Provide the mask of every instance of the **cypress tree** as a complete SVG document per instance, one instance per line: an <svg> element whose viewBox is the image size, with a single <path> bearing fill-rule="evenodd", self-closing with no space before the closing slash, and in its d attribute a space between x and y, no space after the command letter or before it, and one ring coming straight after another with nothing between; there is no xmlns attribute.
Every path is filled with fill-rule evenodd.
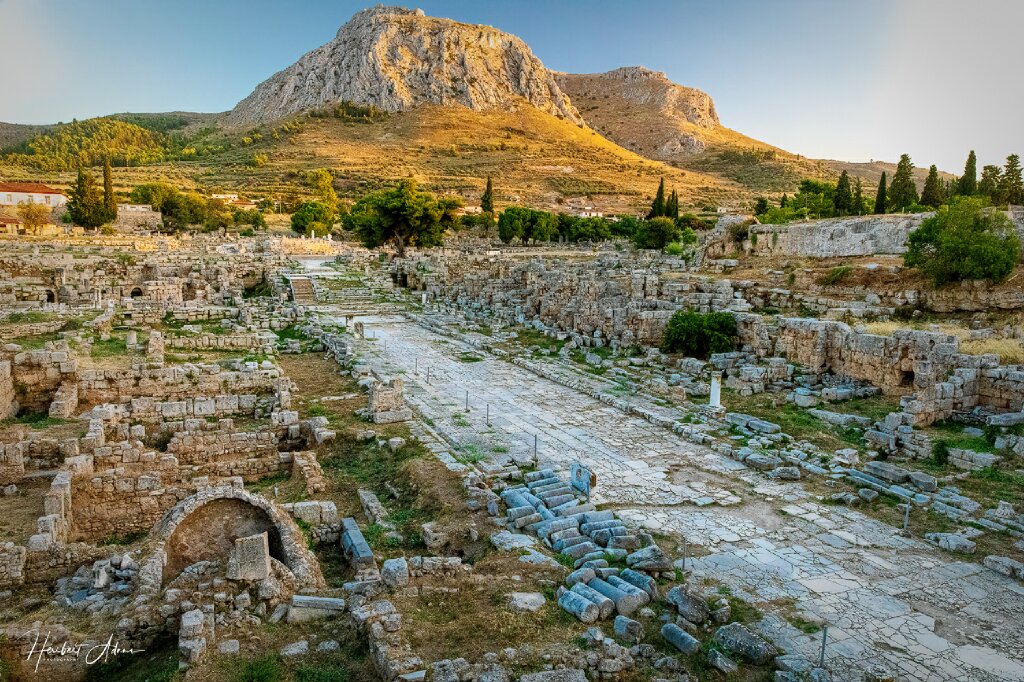
<svg viewBox="0 0 1024 682"><path fill-rule="evenodd" d="M105 223L105 209L102 197L91 174L86 173L80 166L75 184L69 193L69 200L67 204L67 209L74 224L88 228L95 228Z"/></svg>
<svg viewBox="0 0 1024 682"><path fill-rule="evenodd" d="M965 165L964 173L958 181L957 194L964 196L972 196L977 193L977 161L975 151L971 149Z"/></svg>
<svg viewBox="0 0 1024 682"><path fill-rule="evenodd" d="M857 177L854 189L852 212L860 216L863 212L864 197L863 197L861 177Z"/></svg>
<svg viewBox="0 0 1024 682"><path fill-rule="evenodd" d="M997 165L987 165L982 168L981 178L978 184L978 193L995 203L999 197L999 188L1002 170Z"/></svg>
<svg viewBox="0 0 1024 682"><path fill-rule="evenodd" d="M481 212L493 214L494 210L493 199L493 193L492 180L491 176L488 176L485 190L481 198Z"/></svg>
<svg viewBox="0 0 1024 682"><path fill-rule="evenodd" d="M788 205L789 201L788 195L784 193L781 198L779 204L780 208L784 208Z"/></svg>
<svg viewBox="0 0 1024 682"><path fill-rule="evenodd" d="M1022 180L1022 170L1019 155L1011 154L1007 158L998 187L998 195L999 203L1018 205L1024 204L1024 180Z"/></svg>
<svg viewBox="0 0 1024 682"><path fill-rule="evenodd" d="M660 181L658 189L650 211L647 217L650 219L657 217L664 217L666 210L666 203L664 177Z"/></svg>
<svg viewBox="0 0 1024 682"><path fill-rule="evenodd" d="M666 216L674 220L679 217L679 204L677 191L673 188L666 205Z"/></svg>
<svg viewBox="0 0 1024 682"><path fill-rule="evenodd" d="M117 218L117 204L112 183L112 172L109 157L104 160L103 179L103 201L105 222L111 222Z"/></svg>
<svg viewBox="0 0 1024 682"><path fill-rule="evenodd" d="M833 204L837 215L845 215L849 213L852 207L853 200L850 179L848 173L844 170L839 178L833 200Z"/></svg>
<svg viewBox="0 0 1024 682"><path fill-rule="evenodd" d="M922 192L920 202L922 205L936 208L942 204L944 200L943 193L943 186L938 176L937 167L931 164Z"/></svg>
<svg viewBox="0 0 1024 682"><path fill-rule="evenodd" d="M888 190L888 200L891 207L895 210L904 210L918 202L918 195L913 176L913 165L908 154L902 154L898 163L896 171Z"/></svg>
<svg viewBox="0 0 1024 682"><path fill-rule="evenodd" d="M883 170L876 195L874 210L874 214L884 214L887 210L887 195L886 172Z"/></svg>

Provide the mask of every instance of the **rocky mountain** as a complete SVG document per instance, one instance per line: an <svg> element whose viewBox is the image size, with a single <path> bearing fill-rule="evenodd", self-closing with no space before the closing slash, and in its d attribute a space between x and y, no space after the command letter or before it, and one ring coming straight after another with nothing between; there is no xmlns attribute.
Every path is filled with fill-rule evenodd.
<svg viewBox="0 0 1024 682"><path fill-rule="evenodd" d="M359 12L337 32L335 39L300 58L297 62L262 83L224 118L227 126L257 125L344 100L390 112L404 111L423 104L459 104L474 110L511 110L526 103L542 111L580 124L582 120L554 77L521 39L493 28L425 16L422 11L380 6Z"/></svg>
<svg viewBox="0 0 1024 682"><path fill-rule="evenodd" d="M579 109L587 123L625 147L651 158L670 160L682 155L700 152L706 148L708 133L721 126L712 98L706 92L672 83L665 74L638 65L598 74L557 74L556 78L562 89Z"/></svg>

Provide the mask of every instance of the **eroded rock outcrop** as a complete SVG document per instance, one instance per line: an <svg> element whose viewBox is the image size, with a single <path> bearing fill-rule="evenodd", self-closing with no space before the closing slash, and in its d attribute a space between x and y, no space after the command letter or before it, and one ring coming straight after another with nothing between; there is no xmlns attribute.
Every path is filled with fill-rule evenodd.
<svg viewBox="0 0 1024 682"><path fill-rule="evenodd" d="M521 39L490 27L425 16L421 10L379 6L359 12L339 30L334 40L304 55L296 63L263 82L226 117L226 124L238 126L260 124L310 109L347 101L395 113L423 104L462 105L474 110L512 110L526 103L551 114L579 123L583 121L552 75Z"/></svg>
<svg viewBox="0 0 1024 682"><path fill-rule="evenodd" d="M704 91L679 85L669 80L666 74L635 65L597 74L557 74L558 83L580 109L591 126L625 147L650 158L667 159L703 151L706 145L706 132L719 128L720 123L712 98ZM636 125L639 116L644 125Z"/></svg>

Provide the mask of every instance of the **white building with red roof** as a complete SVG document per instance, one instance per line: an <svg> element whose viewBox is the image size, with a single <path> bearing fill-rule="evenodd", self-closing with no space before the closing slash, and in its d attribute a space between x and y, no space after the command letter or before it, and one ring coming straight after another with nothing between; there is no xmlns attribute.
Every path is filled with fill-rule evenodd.
<svg viewBox="0 0 1024 682"><path fill-rule="evenodd" d="M63 193L44 184L38 183L10 182L0 182L0 206L16 206L23 203L37 203L52 207L64 206L67 202L67 198Z"/></svg>

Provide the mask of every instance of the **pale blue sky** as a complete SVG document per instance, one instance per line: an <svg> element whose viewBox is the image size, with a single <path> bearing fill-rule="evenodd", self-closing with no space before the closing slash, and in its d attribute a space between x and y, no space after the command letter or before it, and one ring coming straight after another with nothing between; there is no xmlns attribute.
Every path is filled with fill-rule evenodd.
<svg viewBox="0 0 1024 682"><path fill-rule="evenodd" d="M1009 152L1024 152L1024 88L1017 34L1024 23L1024 0L880 0L677 0L673 1L547 0L429 0L416 4L429 14L493 26L521 36L549 68L573 72L598 72L635 63L666 72L674 81L710 92L724 124L753 137L811 157L895 160L901 152L909 152L917 166L936 163L943 169L959 173L969 148L977 149L980 163L1000 163ZM331 38L342 23L370 3L339 0L0 0L7 80L0 102L0 122L45 123L126 111L226 111L264 79Z"/></svg>

